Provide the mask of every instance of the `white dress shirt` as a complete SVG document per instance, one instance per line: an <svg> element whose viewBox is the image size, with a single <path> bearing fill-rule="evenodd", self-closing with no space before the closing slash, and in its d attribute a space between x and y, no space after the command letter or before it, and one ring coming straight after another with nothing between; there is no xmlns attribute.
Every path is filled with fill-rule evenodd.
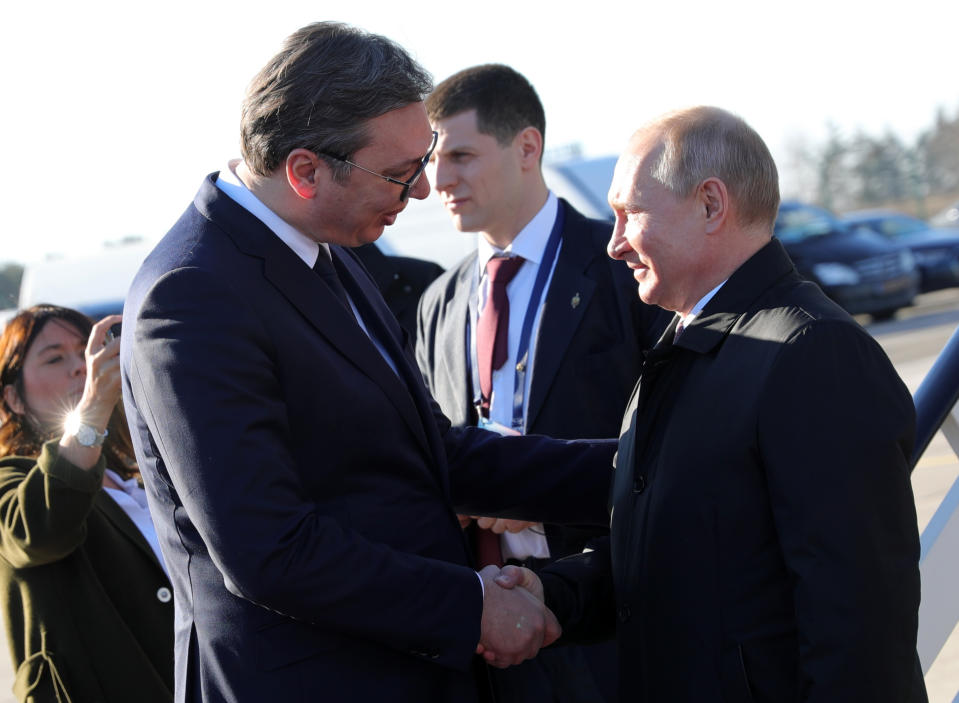
<svg viewBox="0 0 959 703"><path fill-rule="evenodd" d="M501 250L488 242L483 236L478 238L478 262L480 281L478 289L477 311L482 311L489 294L488 278L485 274L487 261L494 256L503 254L523 257L525 261L506 289L509 305L508 348L506 361L501 368L493 371L489 419L506 427L512 427L515 369L522 328L536 278L543 263L546 245L557 217L559 205L557 197L551 191L545 204L505 250ZM500 541L504 559L548 558L549 551L542 524L518 533L504 533ZM524 421L528 409L529 391L537 342L537 333L547 292L559 254L559 247L554 260L548 263L550 269L540 300L534 311L535 315L529 342L527 371L525 378L523 413ZM475 345L475 334L470 343Z"/></svg>

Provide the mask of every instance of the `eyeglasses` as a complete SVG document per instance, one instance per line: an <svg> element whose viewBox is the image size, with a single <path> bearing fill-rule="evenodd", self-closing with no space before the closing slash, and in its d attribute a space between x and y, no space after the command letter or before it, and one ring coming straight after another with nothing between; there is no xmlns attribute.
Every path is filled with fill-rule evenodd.
<svg viewBox="0 0 959 703"><path fill-rule="evenodd" d="M368 169L357 164L341 155L334 154L327 152L318 152L321 154L350 165L363 171L378 177L387 182L402 186L403 187L400 193L400 202L405 202L408 198L410 189L414 186L425 169L437 144L438 138L438 133L433 130L431 145L412 175L407 181L402 181Z"/></svg>

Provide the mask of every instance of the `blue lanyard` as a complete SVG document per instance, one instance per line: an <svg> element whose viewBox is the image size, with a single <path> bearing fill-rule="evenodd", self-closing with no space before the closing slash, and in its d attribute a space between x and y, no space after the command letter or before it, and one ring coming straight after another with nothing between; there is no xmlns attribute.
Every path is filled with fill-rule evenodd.
<svg viewBox="0 0 959 703"><path fill-rule="evenodd" d="M546 283L550 276L560 243L565 216L563 205L559 202L554 224L548 239L527 306L516 356L517 361L514 368L514 383L512 429L525 434L525 421L524 406L526 386L526 377L530 364L528 354L533 325ZM469 307L470 311L470 329L468 335L474 406L479 410L481 399L477 354L475 341L471 331L477 329L478 316L477 305L477 294L479 282L479 266L474 268Z"/></svg>

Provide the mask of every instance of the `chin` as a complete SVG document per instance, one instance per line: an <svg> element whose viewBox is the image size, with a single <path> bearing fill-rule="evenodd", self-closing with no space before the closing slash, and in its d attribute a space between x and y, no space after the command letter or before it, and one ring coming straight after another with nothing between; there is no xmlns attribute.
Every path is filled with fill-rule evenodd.
<svg viewBox="0 0 959 703"><path fill-rule="evenodd" d="M451 219L454 226L459 232L472 232L476 230L470 226L470 222L461 215L453 214Z"/></svg>
<svg viewBox="0 0 959 703"><path fill-rule="evenodd" d="M352 247L362 246L363 245L372 243L381 237L386 228L383 224L358 233L355 238L356 242L350 245Z"/></svg>
<svg viewBox="0 0 959 703"><path fill-rule="evenodd" d="M650 286L641 284L638 287L638 294L643 303L650 305L658 305L660 301L660 297L656 293Z"/></svg>

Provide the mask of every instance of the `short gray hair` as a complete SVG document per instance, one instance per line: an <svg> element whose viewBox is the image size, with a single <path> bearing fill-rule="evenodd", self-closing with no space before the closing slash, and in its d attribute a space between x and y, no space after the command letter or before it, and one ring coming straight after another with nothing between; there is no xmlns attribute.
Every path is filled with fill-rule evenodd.
<svg viewBox="0 0 959 703"><path fill-rule="evenodd" d="M771 227L777 215L780 199L777 168L768 148L759 135L740 117L716 107L701 106L669 113L659 118L641 131L660 135L663 147L658 158L652 165L650 175L679 197L689 196L700 183L711 177L719 178L726 186L736 204L742 224L762 223Z"/></svg>
<svg viewBox="0 0 959 703"><path fill-rule="evenodd" d="M241 151L247 166L256 174L266 176L274 172L295 148L305 148L322 156L323 151L346 159L369 143L368 120L410 104L423 101L432 88L432 77L404 49L391 40L341 23L321 22L308 25L288 37L282 48L251 81L243 104L241 124ZM337 180L344 180L350 172L350 166L337 159L325 158Z"/></svg>

